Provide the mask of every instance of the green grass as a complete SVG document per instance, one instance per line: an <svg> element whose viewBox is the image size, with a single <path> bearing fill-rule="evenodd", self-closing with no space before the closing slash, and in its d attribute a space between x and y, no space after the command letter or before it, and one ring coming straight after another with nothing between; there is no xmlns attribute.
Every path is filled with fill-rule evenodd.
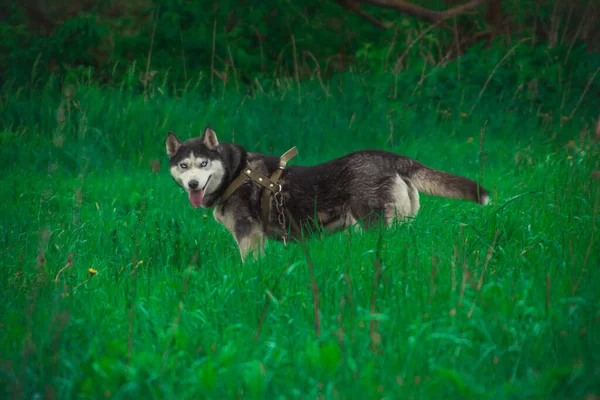
<svg viewBox="0 0 600 400"><path fill-rule="evenodd" d="M600 393L600 243L598 210L600 182L592 173L598 170L599 145L592 140L598 105L591 100L569 120L560 119L560 100L545 105L555 112L551 122L527 102L508 113L501 101L485 98L467 115L476 99L457 94L451 115L438 109L436 101L418 97L389 98L351 75L332 85L329 98L318 86L304 85L301 100L295 90L249 95L230 93L212 100L189 92L181 98L159 94L148 100L132 91L80 86L70 100L53 92L4 91L1 103L3 120L0 154L0 395L18 398L304 398L460 398L507 399L578 398ZM164 142L169 129L183 139L198 134L209 123L224 142L234 140L252 150L281 154L295 144L300 154L291 163L313 164L363 148L388 148L436 168L478 179L494 194L492 204L484 208L472 203L422 196L420 215L410 223L382 231L314 238L307 242L310 264L300 245L268 244L266 258L241 265L233 237L213 220L211 211L193 209L168 173ZM318 325L315 316L315 291L318 295ZM158 173L149 164L160 161Z"/></svg>

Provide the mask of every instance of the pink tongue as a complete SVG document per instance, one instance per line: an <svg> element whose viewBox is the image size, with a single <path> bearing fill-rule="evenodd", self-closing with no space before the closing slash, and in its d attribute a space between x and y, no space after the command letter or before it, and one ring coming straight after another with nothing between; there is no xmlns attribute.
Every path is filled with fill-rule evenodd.
<svg viewBox="0 0 600 400"><path fill-rule="evenodd" d="M201 206L203 198L203 193L202 189L197 191L190 191L189 194L189 198L190 202L193 207L197 207Z"/></svg>

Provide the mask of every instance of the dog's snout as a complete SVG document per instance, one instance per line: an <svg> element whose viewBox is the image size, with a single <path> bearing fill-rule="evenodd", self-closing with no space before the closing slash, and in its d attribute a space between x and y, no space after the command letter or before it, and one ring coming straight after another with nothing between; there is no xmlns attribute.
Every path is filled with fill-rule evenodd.
<svg viewBox="0 0 600 400"><path fill-rule="evenodd" d="M188 182L188 184L189 188L193 190L197 189L199 186L199 182L196 180L192 180Z"/></svg>

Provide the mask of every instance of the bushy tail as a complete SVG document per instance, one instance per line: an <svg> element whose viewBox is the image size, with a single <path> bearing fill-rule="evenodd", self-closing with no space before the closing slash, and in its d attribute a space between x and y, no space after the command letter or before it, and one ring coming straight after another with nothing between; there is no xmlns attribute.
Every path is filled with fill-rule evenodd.
<svg viewBox="0 0 600 400"><path fill-rule="evenodd" d="M474 181L470 179L430 168L414 161L409 175L410 179L418 191L430 195L456 199L464 199L471 200L480 204L485 205L489 202L489 193L482 187Z"/></svg>

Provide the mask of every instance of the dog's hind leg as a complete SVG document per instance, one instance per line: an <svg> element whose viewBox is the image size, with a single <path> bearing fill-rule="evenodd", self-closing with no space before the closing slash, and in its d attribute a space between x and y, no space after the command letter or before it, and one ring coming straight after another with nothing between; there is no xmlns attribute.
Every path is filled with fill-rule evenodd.
<svg viewBox="0 0 600 400"><path fill-rule="evenodd" d="M381 204L374 204L356 203L351 206L349 215L347 216L348 226L353 226L354 232L368 231L378 226L384 213L384 208L381 207Z"/></svg>
<svg viewBox="0 0 600 400"><path fill-rule="evenodd" d="M398 176L394 180L392 188L391 197L392 201L384 205L384 216L386 224L389 225L395 221L402 222L408 217L416 215L420 207L419 193L411 181Z"/></svg>

